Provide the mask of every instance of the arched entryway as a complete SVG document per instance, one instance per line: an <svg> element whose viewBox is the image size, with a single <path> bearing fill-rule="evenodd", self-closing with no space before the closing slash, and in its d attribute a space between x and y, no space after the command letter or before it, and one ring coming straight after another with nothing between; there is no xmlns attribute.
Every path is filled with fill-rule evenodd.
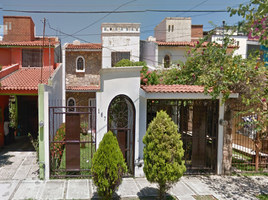
<svg viewBox="0 0 268 200"><path fill-rule="evenodd" d="M128 96L124 95L118 95L111 101L108 110L108 121L107 119L108 127L108 131L111 130L117 137L118 142L128 167L128 175L133 175L134 169L134 152L135 130L135 109L134 105L132 101Z"/></svg>

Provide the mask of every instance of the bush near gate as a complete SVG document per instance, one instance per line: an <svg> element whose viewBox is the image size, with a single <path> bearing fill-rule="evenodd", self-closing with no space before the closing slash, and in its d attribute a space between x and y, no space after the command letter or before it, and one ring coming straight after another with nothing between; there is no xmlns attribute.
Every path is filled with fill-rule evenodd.
<svg viewBox="0 0 268 200"><path fill-rule="evenodd" d="M97 191L98 195L104 199L111 199L114 192L118 188L122 181L122 177L123 173L127 171L127 167L120 148L119 147L117 139L111 131L105 134L102 140L99 145L99 147L93 157L92 164L93 164L92 169L93 180L95 185L97 186Z"/></svg>
<svg viewBox="0 0 268 200"><path fill-rule="evenodd" d="M57 131L54 137L54 142L62 142L60 143L53 143L51 152L52 156L52 158L55 162L56 163L56 167L59 167L60 165L61 158L63 153L65 143L61 143L65 141L65 123L62 123L62 124Z"/></svg>
<svg viewBox="0 0 268 200"><path fill-rule="evenodd" d="M172 185L176 183L186 170L183 159L182 158L184 154L183 145L180 134L178 132L178 127L167 114L166 112L161 110L156 116L150 124L143 139L143 143L145 144L144 151L144 167L143 169L147 179L150 182L158 183L159 193L159 199L165 199L165 195L166 191L172 187Z"/></svg>

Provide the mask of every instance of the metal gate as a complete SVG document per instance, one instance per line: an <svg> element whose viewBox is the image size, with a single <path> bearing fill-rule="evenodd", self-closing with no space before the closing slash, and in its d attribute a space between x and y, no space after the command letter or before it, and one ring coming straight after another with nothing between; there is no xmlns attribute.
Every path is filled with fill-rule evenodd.
<svg viewBox="0 0 268 200"><path fill-rule="evenodd" d="M108 113L108 131L111 130L117 137L118 142L124 158L128 167L128 173L124 175L127 176L133 176L134 172L134 152L135 130L135 110L134 105L130 98L124 95L119 95L114 98L111 102L109 106Z"/></svg>
<svg viewBox="0 0 268 200"><path fill-rule="evenodd" d="M217 159L217 151L218 129L219 103L218 99L214 101L210 100L147 100L147 126L156 115L156 112L162 110L166 111L167 113L178 126L178 131L181 135L183 143L183 149L185 150L184 157L185 162L187 170L185 174L213 173L216 173Z"/></svg>
<svg viewBox="0 0 268 200"><path fill-rule="evenodd" d="M92 161L93 155L96 150L95 140L96 136L96 107L79 106L65 107L49 107L50 125L50 167L51 171L50 173L50 177L90 177L91 175ZM65 123L62 123L63 119L65 119Z"/></svg>

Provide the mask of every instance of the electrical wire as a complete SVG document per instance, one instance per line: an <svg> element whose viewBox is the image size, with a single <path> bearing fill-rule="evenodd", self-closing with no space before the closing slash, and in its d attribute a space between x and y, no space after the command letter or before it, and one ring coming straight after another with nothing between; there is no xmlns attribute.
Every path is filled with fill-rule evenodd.
<svg viewBox="0 0 268 200"><path fill-rule="evenodd" d="M203 4L209 0L206 0L202 2L190 9L188 11L192 10L197 7ZM186 12L182 13L181 14L176 16L177 17L182 15Z"/></svg>
<svg viewBox="0 0 268 200"><path fill-rule="evenodd" d="M73 35L82 31L90 27L103 19L107 17L111 14L115 12L120 8L133 2L138 1L136 0L132 0L132 1L125 3L121 5L111 12L99 19L87 26L77 31L70 35Z"/></svg>

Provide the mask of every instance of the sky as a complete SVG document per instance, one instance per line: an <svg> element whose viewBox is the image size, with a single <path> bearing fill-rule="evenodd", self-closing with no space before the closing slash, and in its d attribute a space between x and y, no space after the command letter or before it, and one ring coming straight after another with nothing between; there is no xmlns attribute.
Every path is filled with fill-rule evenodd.
<svg viewBox="0 0 268 200"><path fill-rule="evenodd" d="M150 36L154 36L154 27L162 21L166 17L192 17L192 24L203 24L203 30L207 31L215 28L208 22L211 21L217 26L221 26L224 19L227 25L234 25L243 18L236 16L230 17L228 12L207 13L205 12L187 12L183 13L179 12L150 12L118 13L93 13L84 14L48 13L33 13L9 11L7 10L32 11L73 11L77 12L90 11L113 11L117 8L117 11L143 11L147 9L162 10L225 10L228 6L236 8L241 4L249 3L249 0L190 0L187 1L183 0L127 0L100 0L96 1L88 0L48 0L44 1L38 0L0 0L0 25L3 24L2 15L31 16L35 24L37 37L43 35L43 19L46 19L45 35L50 36L58 36L61 40L62 45L67 42L71 43L75 40L79 40L83 43L101 43L101 23L140 23L141 30L140 39L145 40Z"/></svg>

